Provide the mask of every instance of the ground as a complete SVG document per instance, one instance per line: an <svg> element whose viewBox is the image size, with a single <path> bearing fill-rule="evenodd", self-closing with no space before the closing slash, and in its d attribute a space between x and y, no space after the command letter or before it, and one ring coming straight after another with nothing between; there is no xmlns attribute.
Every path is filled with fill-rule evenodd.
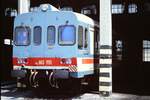
<svg viewBox="0 0 150 100"><path fill-rule="evenodd" d="M17 90L16 85L14 84L9 85L11 84L7 85L5 85L1 86L1 100L30 100L30 99L35 100L150 100L150 96L143 96L130 94L116 93L111 93L113 94L109 97L103 97L97 93L95 92L83 92L75 94L71 93L61 92L48 92L44 90L39 90L41 91L37 90L36 91L34 90Z"/></svg>

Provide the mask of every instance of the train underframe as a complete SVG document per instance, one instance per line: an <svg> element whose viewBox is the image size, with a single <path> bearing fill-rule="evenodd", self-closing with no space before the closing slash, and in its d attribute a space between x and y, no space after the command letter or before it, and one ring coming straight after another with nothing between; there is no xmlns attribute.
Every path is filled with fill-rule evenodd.
<svg viewBox="0 0 150 100"><path fill-rule="evenodd" d="M16 75L17 79L17 85L18 89L33 88L39 88L43 87L41 88L57 89L68 90L72 90L73 88L73 92L75 90L79 91L83 89L82 88L83 86L91 90L95 90L95 89L97 85L96 80L97 80L95 76L96 75L88 75L81 78L79 78L71 77L69 71L67 74L67 71L63 70L62 74L57 75L57 71L60 73L62 72L59 70L45 70L31 69L22 69L24 70L14 72L12 73L14 77L14 74ZM22 73L21 76L15 74L17 72Z"/></svg>

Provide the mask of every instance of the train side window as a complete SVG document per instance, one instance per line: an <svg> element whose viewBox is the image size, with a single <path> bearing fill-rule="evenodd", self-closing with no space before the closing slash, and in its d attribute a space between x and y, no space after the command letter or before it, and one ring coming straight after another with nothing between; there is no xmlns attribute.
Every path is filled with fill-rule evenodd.
<svg viewBox="0 0 150 100"><path fill-rule="evenodd" d="M15 30L14 41L15 45L20 46L26 46L30 44L30 33L31 31L29 27L24 27L20 26L22 27L16 27Z"/></svg>
<svg viewBox="0 0 150 100"><path fill-rule="evenodd" d="M75 44L75 27L72 25L62 25L64 26L59 26L58 33L59 31L59 44L62 45L71 45Z"/></svg>
<svg viewBox="0 0 150 100"><path fill-rule="evenodd" d="M80 49L87 48L88 44L88 31L86 27L84 31L83 32L83 27L81 26L79 26L78 31L78 48Z"/></svg>
<svg viewBox="0 0 150 100"><path fill-rule="evenodd" d="M81 26L79 26L78 31L78 48L81 49L83 48L83 27Z"/></svg>
<svg viewBox="0 0 150 100"><path fill-rule="evenodd" d="M84 39L83 38L84 42L84 48L87 48L88 44L88 32L87 28L85 28Z"/></svg>
<svg viewBox="0 0 150 100"><path fill-rule="evenodd" d="M35 26L34 29L33 36L33 40L35 45L40 45L41 43L41 38L42 28L39 26Z"/></svg>
<svg viewBox="0 0 150 100"><path fill-rule="evenodd" d="M47 33L47 41L48 45L54 45L55 43L55 27L53 26L48 26Z"/></svg>

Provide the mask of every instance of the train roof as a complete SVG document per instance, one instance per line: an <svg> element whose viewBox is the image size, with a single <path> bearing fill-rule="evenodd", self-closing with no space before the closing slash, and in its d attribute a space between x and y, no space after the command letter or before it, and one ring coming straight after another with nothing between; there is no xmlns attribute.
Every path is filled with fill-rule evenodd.
<svg viewBox="0 0 150 100"><path fill-rule="evenodd" d="M30 18L32 15L32 17L36 17L37 15L40 16L40 14L44 14L44 13L48 15L49 16L57 15L60 16L72 19L74 19L83 23L90 24L90 25L94 25L94 20L93 20L89 17L83 14L78 13L70 11L61 11L54 7L50 5L48 5L47 9L45 6L44 10L41 5L37 10L38 11L35 11L27 13L22 14L17 16L15 19L16 20L22 19L22 20L26 18Z"/></svg>

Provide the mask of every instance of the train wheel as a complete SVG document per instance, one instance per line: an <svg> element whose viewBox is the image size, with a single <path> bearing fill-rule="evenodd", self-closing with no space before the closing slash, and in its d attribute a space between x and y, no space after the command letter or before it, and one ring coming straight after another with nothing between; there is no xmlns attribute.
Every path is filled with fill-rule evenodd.
<svg viewBox="0 0 150 100"><path fill-rule="evenodd" d="M51 72L48 77L48 79L49 85L53 88L57 88L55 89L59 88L58 81L55 77L54 79L54 72Z"/></svg>
<svg viewBox="0 0 150 100"><path fill-rule="evenodd" d="M36 78L38 74L38 72L31 72L30 76L29 77L29 82L31 87L37 88L38 86L38 80Z"/></svg>

